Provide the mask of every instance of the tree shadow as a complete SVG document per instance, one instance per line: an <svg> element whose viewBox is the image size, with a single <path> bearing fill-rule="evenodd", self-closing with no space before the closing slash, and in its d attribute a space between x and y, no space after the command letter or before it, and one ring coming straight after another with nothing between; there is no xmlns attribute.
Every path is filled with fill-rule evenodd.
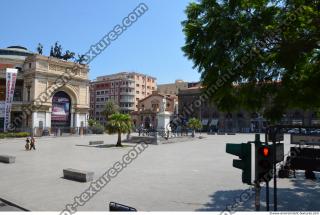
<svg viewBox="0 0 320 215"><path fill-rule="evenodd" d="M277 188L278 207L278 211L320 211L319 197L320 199L320 186L319 181L320 177L320 173L316 173L317 180L313 181L305 179L304 172L298 172L295 178L285 179L290 181L292 185L291 188ZM230 209L233 211L255 211L254 201L255 197L254 193L250 192L245 192L250 195L244 195L244 190L225 190L221 191L218 191L210 195L211 201L203 205L205 206L196 210L197 211L230 211ZM261 211L266 211L266 200L265 185L264 183L261 192ZM273 211L273 188L270 188L270 210ZM273 185L273 181L271 181L269 186Z"/></svg>

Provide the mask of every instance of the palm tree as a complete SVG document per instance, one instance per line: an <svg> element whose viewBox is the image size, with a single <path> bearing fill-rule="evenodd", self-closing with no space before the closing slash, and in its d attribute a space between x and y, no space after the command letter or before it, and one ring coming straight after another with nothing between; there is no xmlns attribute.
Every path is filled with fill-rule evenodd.
<svg viewBox="0 0 320 215"><path fill-rule="evenodd" d="M192 119L189 119L188 123L188 127L192 129L192 137L196 136L195 135L195 130L197 129L201 129L202 127L201 121L199 119L195 118L190 118Z"/></svg>
<svg viewBox="0 0 320 215"><path fill-rule="evenodd" d="M119 106L117 105L112 101L107 101L105 104L104 108L103 113L106 118L107 121L111 115L119 112Z"/></svg>
<svg viewBox="0 0 320 215"><path fill-rule="evenodd" d="M116 146L118 147L122 147L121 140L121 134L123 133L127 133L131 131L132 124L131 123L131 119L130 115L126 114L117 113L113 114L109 117L109 122L107 125L108 132L109 134L113 134L117 133L118 134L118 138Z"/></svg>

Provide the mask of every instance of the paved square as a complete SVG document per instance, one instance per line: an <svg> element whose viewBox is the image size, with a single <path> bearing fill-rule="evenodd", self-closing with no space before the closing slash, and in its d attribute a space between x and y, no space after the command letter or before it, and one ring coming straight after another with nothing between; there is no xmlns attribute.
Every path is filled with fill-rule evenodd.
<svg viewBox="0 0 320 215"><path fill-rule="evenodd" d="M233 136L202 135L206 138L185 142L161 145L151 145L100 192L86 204L77 210L92 211L108 211L108 202L113 201L128 205L143 211L189 211L224 210L227 205L232 203L248 186L241 183L241 171L232 167L232 160L236 157L224 152L226 142L235 143L244 142L255 139L253 134L241 134ZM114 148L85 147L80 145L88 145L90 140L102 140L107 144L114 144L117 137L108 135L94 136L50 138L41 138L37 140L37 151L24 151L25 139L0 140L0 154L16 155L16 164L6 164L0 163L0 197L32 211L59 211L64 209L66 204L72 203L74 197L79 195L91 184L71 181L62 178L62 169L71 168L94 171L94 181L100 176L126 153L132 147ZM296 179L279 179L278 210L320 210L319 199L319 181L306 181L302 171ZM254 210L251 199L244 204L239 206L238 210ZM285 154L289 148L289 136L285 136ZM265 198L263 190L262 195L262 202ZM265 209L264 202L261 209Z"/></svg>

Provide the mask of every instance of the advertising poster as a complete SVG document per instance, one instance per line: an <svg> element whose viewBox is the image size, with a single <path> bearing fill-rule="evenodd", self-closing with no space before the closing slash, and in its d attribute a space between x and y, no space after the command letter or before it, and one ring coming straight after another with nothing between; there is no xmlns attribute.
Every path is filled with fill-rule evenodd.
<svg viewBox="0 0 320 215"><path fill-rule="evenodd" d="M69 120L70 102L68 98L61 97L57 96L54 96L53 99L53 104L54 104L52 108L52 120L57 121L67 121Z"/></svg>
<svg viewBox="0 0 320 215"><path fill-rule="evenodd" d="M11 110L13 99L16 81L17 75L17 69L6 68L6 98L5 102L4 121L4 131L7 131L8 126L10 122Z"/></svg>

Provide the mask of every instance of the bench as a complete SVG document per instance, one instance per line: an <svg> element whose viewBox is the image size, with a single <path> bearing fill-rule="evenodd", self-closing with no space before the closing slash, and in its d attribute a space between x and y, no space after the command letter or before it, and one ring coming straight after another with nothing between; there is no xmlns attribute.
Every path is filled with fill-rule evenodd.
<svg viewBox="0 0 320 215"><path fill-rule="evenodd" d="M91 141L90 140L89 145L99 145L104 144L104 141Z"/></svg>
<svg viewBox="0 0 320 215"><path fill-rule="evenodd" d="M0 155L0 162L7 163L15 163L15 156L4 155Z"/></svg>
<svg viewBox="0 0 320 215"><path fill-rule="evenodd" d="M68 168L69 169L63 169L63 175L65 179L67 179L82 182L88 182L93 180L93 178L94 172L91 172L80 170Z"/></svg>

